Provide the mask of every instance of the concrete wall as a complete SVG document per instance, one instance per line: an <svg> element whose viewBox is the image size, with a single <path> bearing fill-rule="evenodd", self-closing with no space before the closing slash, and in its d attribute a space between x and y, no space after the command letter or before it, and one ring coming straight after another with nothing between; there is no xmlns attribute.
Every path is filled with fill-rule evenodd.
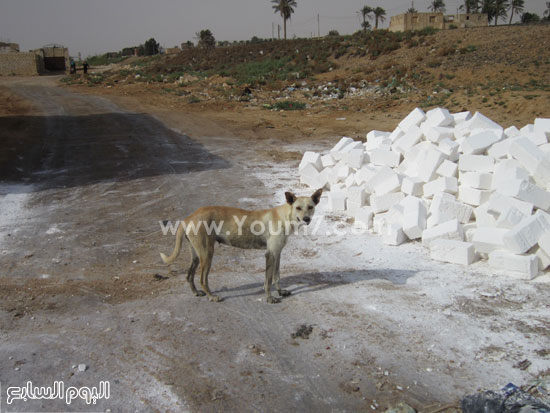
<svg viewBox="0 0 550 413"><path fill-rule="evenodd" d="M399 31L420 30L427 27L432 27L436 29L449 29L451 25L462 28L488 26L487 14L470 14L448 15L443 15L443 13L406 13L391 17L389 30L394 32Z"/></svg>
<svg viewBox="0 0 550 413"><path fill-rule="evenodd" d="M26 76L38 75L40 66L39 56L32 52L26 53L4 53L0 54L0 75L9 76L11 75Z"/></svg>

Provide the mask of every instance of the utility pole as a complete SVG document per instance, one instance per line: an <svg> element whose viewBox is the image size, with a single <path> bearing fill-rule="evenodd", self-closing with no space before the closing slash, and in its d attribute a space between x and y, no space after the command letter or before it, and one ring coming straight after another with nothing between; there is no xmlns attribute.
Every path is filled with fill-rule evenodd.
<svg viewBox="0 0 550 413"><path fill-rule="evenodd" d="M318 27L318 36L320 39L320 17L318 13L317 17Z"/></svg>
<svg viewBox="0 0 550 413"><path fill-rule="evenodd" d="M272 40L274 40L274 22L272 22Z"/></svg>
<svg viewBox="0 0 550 413"><path fill-rule="evenodd" d="M280 24L276 25L278 26L278 40L280 40L280 28L281 30Z"/></svg>

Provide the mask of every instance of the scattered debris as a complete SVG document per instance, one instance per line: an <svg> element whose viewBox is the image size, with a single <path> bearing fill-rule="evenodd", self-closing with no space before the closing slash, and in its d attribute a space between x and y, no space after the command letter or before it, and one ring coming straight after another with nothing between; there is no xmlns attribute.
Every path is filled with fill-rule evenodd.
<svg viewBox="0 0 550 413"><path fill-rule="evenodd" d="M521 370L527 370L532 363L527 359L525 359L513 365L514 368L517 368Z"/></svg>
<svg viewBox="0 0 550 413"><path fill-rule="evenodd" d="M155 275L154 273L154 279L158 281L161 281L169 279L169 277L161 275L161 274L156 273Z"/></svg>
<svg viewBox="0 0 550 413"><path fill-rule="evenodd" d="M397 405L386 410L385 413L416 413L416 410L407 404L403 402L401 402L397 404Z"/></svg>
<svg viewBox="0 0 550 413"><path fill-rule="evenodd" d="M82 372L86 371L88 367L87 365L82 363L78 365L78 371Z"/></svg>
<svg viewBox="0 0 550 413"><path fill-rule="evenodd" d="M524 412L550 412L550 405L540 399L519 388L513 384L509 383L499 391L494 391L488 390L472 395L464 397L461 402L461 406L463 413L476 413L480 412L489 413Z"/></svg>
<svg viewBox="0 0 550 413"><path fill-rule="evenodd" d="M297 328L296 332L291 334L292 339L293 338L297 338L299 337L303 339L309 339L309 335L312 333L313 327L314 326L310 325L303 324Z"/></svg>

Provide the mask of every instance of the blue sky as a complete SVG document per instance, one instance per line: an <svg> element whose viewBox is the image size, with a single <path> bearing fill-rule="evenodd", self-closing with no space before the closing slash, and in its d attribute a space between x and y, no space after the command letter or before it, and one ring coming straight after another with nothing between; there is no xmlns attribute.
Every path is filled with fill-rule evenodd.
<svg viewBox="0 0 550 413"><path fill-rule="evenodd" d="M217 40L246 40L254 36L271 37L273 25L282 24L282 19L274 13L269 0L63 0L0 0L0 41L9 41L19 43L22 51L38 48L48 43L58 43L67 46L71 55L75 56L80 52L83 57L113 51L119 51L124 47L137 45L152 37L167 48L193 39L196 32L208 28L213 32ZM365 5L385 7L389 19L381 27L387 26L391 15L402 13L412 4L410 0L361 1L357 0L297 0L298 6L288 26L289 36L309 36L317 33L317 15L319 14L321 35L334 28L343 34L352 33L360 28L360 18L356 12ZM526 0L525 10L541 14L545 7L545 0ZM454 13L463 0L446 0L447 13ZM420 11L426 11L431 0L414 0L414 6Z"/></svg>

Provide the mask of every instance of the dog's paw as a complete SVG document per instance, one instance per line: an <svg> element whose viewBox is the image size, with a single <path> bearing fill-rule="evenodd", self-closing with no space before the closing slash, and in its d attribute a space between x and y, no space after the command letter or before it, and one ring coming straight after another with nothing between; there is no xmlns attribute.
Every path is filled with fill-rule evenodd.
<svg viewBox="0 0 550 413"><path fill-rule="evenodd" d="M280 290L277 290L279 295L282 297L286 297L291 295L291 291L283 289L278 289Z"/></svg>
<svg viewBox="0 0 550 413"><path fill-rule="evenodd" d="M266 301L271 304L280 303L281 301L281 299L276 297L270 296L268 296Z"/></svg>
<svg viewBox="0 0 550 413"><path fill-rule="evenodd" d="M203 291L198 290L195 294L195 296L200 297L202 297L206 295L207 294Z"/></svg>
<svg viewBox="0 0 550 413"><path fill-rule="evenodd" d="M220 302L224 300L221 297L213 295L212 295L210 296L209 297L209 301L214 302Z"/></svg>

